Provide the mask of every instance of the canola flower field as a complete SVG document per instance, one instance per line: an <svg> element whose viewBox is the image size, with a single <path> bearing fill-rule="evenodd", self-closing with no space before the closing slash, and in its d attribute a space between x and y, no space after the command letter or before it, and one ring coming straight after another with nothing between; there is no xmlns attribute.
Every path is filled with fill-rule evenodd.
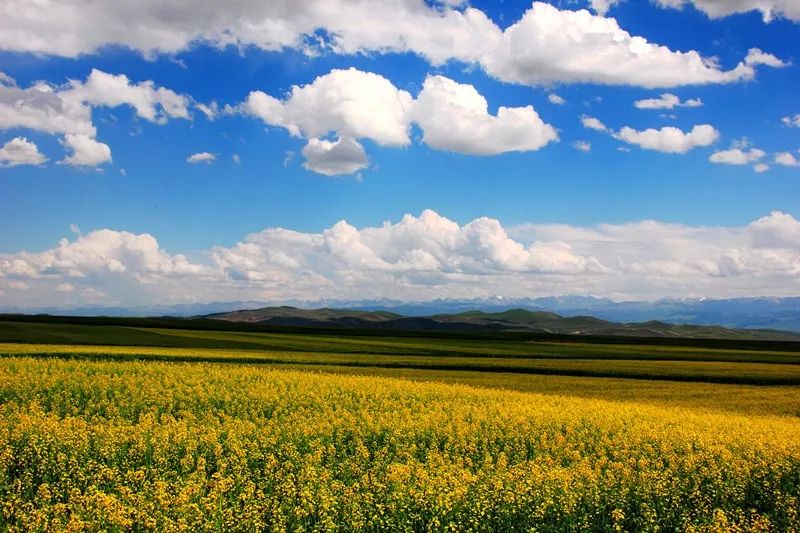
<svg viewBox="0 0 800 533"><path fill-rule="evenodd" d="M770 363L757 363L759 354L722 354L683 363L705 365L696 382L684 381L685 371L664 372L660 379L528 374L469 367L463 370L341 365L323 358L412 357L408 354L332 353L88 345L5 344L0 348L0 531L800 531L800 387L773 380L761 385L703 382L702 377L733 372L729 365L783 377L797 371L790 353L763 354ZM622 347L608 360L599 358L606 348L575 346L575 354L586 348L583 356L555 361L583 365L610 363L680 366L678 361L619 357L635 349ZM488 352L474 358L493 359Z"/></svg>

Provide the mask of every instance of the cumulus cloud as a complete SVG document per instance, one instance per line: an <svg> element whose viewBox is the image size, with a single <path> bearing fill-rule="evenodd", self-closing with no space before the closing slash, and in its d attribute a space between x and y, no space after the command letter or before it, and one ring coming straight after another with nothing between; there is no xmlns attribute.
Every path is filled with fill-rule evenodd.
<svg viewBox="0 0 800 533"><path fill-rule="evenodd" d="M769 22L777 17L785 17L794 21L800 21L800 5L794 0L653 0L658 6L681 9L686 5L691 5L711 18L717 18L753 11L760 11L765 22Z"/></svg>
<svg viewBox="0 0 800 533"><path fill-rule="evenodd" d="M563 105L567 102L564 98L559 95L555 93L550 93L548 96L548 101L553 104L556 105Z"/></svg>
<svg viewBox="0 0 800 533"><path fill-rule="evenodd" d="M367 157L358 139L369 139L383 146L408 146L411 142L409 132L413 122L423 130L422 141L434 148L475 155L494 155L507 152L537 150L558 138L555 128L543 121L532 106L512 108L500 106L495 116L489 113L487 100L471 85L458 83L443 76L428 76L416 98L406 91L399 89L383 76L351 68L346 70L335 69L304 86L293 86L284 99L279 99L260 91L252 91L244 102L237 107L239 112L259 118L268 124L285 128L292 135L310 139L302 153L307 159L304 168L329 175L352 173L367 166ZM340 140L325 140L330 135Z"/></svg>
<svg viewBox="0 0 800 533"><path fill-rule="evenodd" d="M770 165L763 163L756 163L753 167L755 171L755 172L760 173L766 172L770 169Z"/></svg>
<svg viewBox="0 0 800 533"><path fill-rule="evenodd" d="M800 127L800 114L796 114L798 115L784 117L783 116L782 121L785 125L795 127Z"/></svg>
<svg viewBox="0 0 800 533"><path fill-rule="evenodd" d="M792 153L788 152L782 152L776 154L774 158L775 163L783 166L794 167L800 167L800 162Z"/></svg>
<svg viewBox="0 0 800 533"><path fill-rule="evenodd" d="M641 131L625 126L612 136L625 143L636 145L644 149L668 153L685 153L694 148L708 146L717 141L720 133L710 125L704 124L695 126L690 131L685 132L675 127L664 127L660 129L648 129Z"/></svg>
<svg viewBox="0 0 800 533"><path fill-rule="evenodd" d="M105 144L95 140L97 132L92 120L92 108L100 106L110 107L129 106L143 119L161 124L172 118L189 119L188 105L189 98L148 81L133 83L124 74L116 75L93 69L85 81L71 80L66 84L59 86L40 81L25 89L18 87L13 79L7 76L0 78L0 130L19 128L34 130L56 135L63 135L62 144L75 152L62 161L66 164L76 166L89 166L111 161L110 148Z"/></svg>
<svg viewBox="0 0 800 533"><path fill-rule="evenodd" d="M111 155L111 151L108 145L97 141L88 135L67 133L64 137L62 143L67 149L73 152L60 162L70 166L95 166L112 161Z"/></svg>
<svg viewBox="0 0 800 533"><path fill-rule="evenodd" d="M595 131L606 132L610 130L598 119L594 117L586 115L582 115L581 120L582 124L585 128L595 130Z"/></svg>
<svg viewBox="0 0 800 533"><path fill-rule="evenodd" d="M329 176L352 174L367 167L369 162L365 151L362 145L352 138L341 138L334 141L323 140L316 138L311 138L302 150L302 154L306 159L302 167L317 173Z"/></svg>
<svg viewBox="0 0 800 533"><path fill-rule="evenodd" d="M732 165L744 165L756 163L765 157L766 153L762 150L755 148L748 148L749 144L746 140L735 142L733 147L727 150L722 150L714 152L709 158L710 162L714 163Z"/></svg>
<svg viewBox="0 0 800 533"><path fill-rule="evenodd" d="M407 91L399 90L387 79L380 75L351 68L345 70L335 69L304 86L293 86L285 100L279 100L261 91L251 91L242 107L243 111L262 120L268 124L285 128L294 136L323 137L332 132L344 137L355 138L368 138L382 145L393 146L404 146L410 143L408 133L410 112L413 99Z"/></svg>
<svg viewBox="0 0 800 533"><path fill-rule="evenodd" d="M643 109L672 109L676 107L699 107L703 105L702 100L698 98L681 101L679 97L670 93L665 93L656 98L638 100L634 104L636 108Z"/></svg>
<svg viewBox="0 0 800 533"><path fill-rule="evenodd" d="M621 0L589 0L589 4L594 11L600 15L605 16L611 8L615 6L621 2Z"/></svg>
<svg viewBox="0 0 800 533"><path fill-rule="evenodd" d="M243 0L232 5L217 3L187 3L164 10L161 2L145 0L133 4L84 0L43 0L5 11L0 27L0 49L75 57L111 44L126 46L148 55L179 52L200 41L216 46L254 46L264 50L298 49L314 55L321 49L341 54L372 52L416 53L436 65L452 60L479 65L490 75L503 81L532 85L559 82L587 82L662 87L714 83L728 83L753 78L755 64L744 61L727 71L695 51L674 51L623 30L615 19L602 16L615 0L592 0L592 6L600 15L586 10L563 10L544 2L535 2L519 19L503 30L481 10L461 4L446 4L412 0L385 1L312 0L293 4L277 0ZM774 9L790 17L797 10L788 4L794 0L775 0ZM691 0L700 6L721 4L726 0ZM677 0L658 0L665 4L681 5ZM587 55L598 59L586 62Z"/></svg>
<svg viewBox="0 0 800 533"><path fill-rule="evenodd" d="M513 108L499 106L496 116L489 114L487 100L472 86L455 82L442 76L428 76L414 105L413 118L423 131L423 141L431 147L465 154L492 155L508 152L537 150L558 138L555 128L542 120L532 106Z"/></svg>
<svg viewBox="0 0 800 533"><path fill-rule="evenodd" d="M123 105L127 105L133 108L138 116L152 122L163 124L170 118L189 119L189 98L162 87L157 87L153 81L145 81L133 84L125 74L114 75L93 68L85 82L70 80L70 88L60 93L62 98L95 106L117 107Z"/></svg>
<svg viewBox="0 0 800 533"><path fill-rule="evenodd" d="M187 157L186 161L191 164L205 163L208 164L212 163L216 158L215 154L208 152L200 152L191 155Z"/></svg>
<svg viewBox="0 0 800 533"><path fill-rule="evenodd" d="M93 136L97 133L92 121L91 109L80 101L63 98L56 87L40 81L25 89L18 87L15 83L0 83L0 129L23 128L53 134L62 134L69 133Z"/></svg>
<svg viewBox="0 0 800 533"><path fill-rule="evenodd" d="M216 246L208 250L205 261L191 262L184 255L168 253L152 235L110 230L92 231L39 253L24 252L0 254L0 281L6 305L50 305L53 291L66 284L74 288L60 295L75 304L88 301L124 305L225 300L267 300L388 297L409 300L431 299L436 297L537 296L549 294L590 294L620 298L649 298L684 296L731 297L761 295L796 295L800 289L800 222L788 213L775 212L740 227L690 226L649 221L587 227L553 224L528 224L506 229L497 219L481 217L461 225L428 209L418 216L406 215L396 222L359 228L343 220L320 232L308 233L273 227L247 236L233 246Z"/></svg>
<svg viewBox="0 0 800 533"><path fill-rule="evenodd" d="M4 166L8 167L20 165L40 165L48 160L38 149L37 145L24 137L15 137L4 144L0 149L0 166Z"/></svg>
<svg viewBox="0 0 800 533"><path fill-rule="evenodd" d="M669 126L656 129L637 130L628 126L622 127L618 132L609 128L598 119L584 114L581 118L582 123L585 128L609 134L616 139L629 144L636 145L644 149L668 153L685 153L694 148L708 146L716 142L721 134L712 126L707 124L697 125L686 133L678 128Z"/></svg>

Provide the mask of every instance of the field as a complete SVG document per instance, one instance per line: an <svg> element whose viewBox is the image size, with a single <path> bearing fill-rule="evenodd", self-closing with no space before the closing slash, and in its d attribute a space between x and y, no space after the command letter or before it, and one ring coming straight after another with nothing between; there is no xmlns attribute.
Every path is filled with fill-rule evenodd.
<svg viewBox="0 0 800 533"><path fill-rule="evenodd" d="M209 331L135 327L0 321L0 489L2 530L21 531L95 530L124 531L398 530L403 531L800 531L800 353L779 346L742 349L671 345L521 342L512 340Z"/></svg>

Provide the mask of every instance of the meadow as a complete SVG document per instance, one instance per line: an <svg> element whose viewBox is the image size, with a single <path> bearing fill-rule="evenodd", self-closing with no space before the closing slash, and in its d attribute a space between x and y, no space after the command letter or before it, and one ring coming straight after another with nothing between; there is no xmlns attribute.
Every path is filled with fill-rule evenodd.
<svg viewBox="0 0 800 533"><path fill-rule="evenodd" d="M704 347L517 342L508 340L408 337L359 337L340 335L208 331L0 322L0 529L11 531L754 531L800 531L800 353L779 349L724 349Z"/></svg>

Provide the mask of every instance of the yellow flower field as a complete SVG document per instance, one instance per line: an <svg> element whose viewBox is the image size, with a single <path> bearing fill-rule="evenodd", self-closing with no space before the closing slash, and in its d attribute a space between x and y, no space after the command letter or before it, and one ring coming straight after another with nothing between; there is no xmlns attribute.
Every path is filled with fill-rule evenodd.
<svg viewBox="0 0 800 533"><path fill-rule="evenodd" d="M318 374L234 364L36 360L22 357L3 360L0 366L0 489L2 529L12 531L285 531L363 530L450 531L797 531L800 527L800 420L793 417L748 416L635 403L626 403L370 377Z"/></svg>

